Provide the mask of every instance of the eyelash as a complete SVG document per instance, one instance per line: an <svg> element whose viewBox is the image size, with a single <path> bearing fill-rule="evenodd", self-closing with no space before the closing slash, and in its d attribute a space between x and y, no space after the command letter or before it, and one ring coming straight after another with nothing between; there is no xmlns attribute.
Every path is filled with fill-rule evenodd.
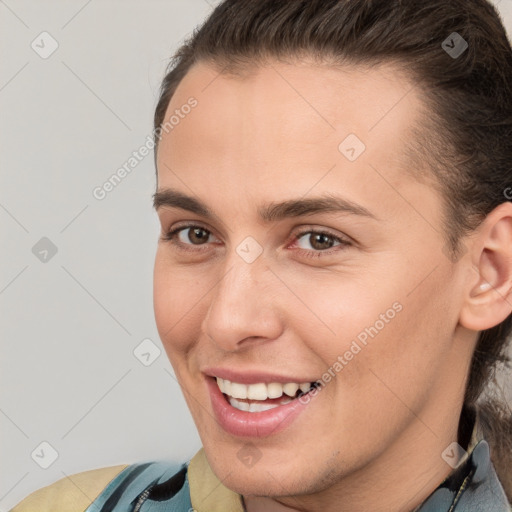
<svg viewBox="0 0 512 512"><path fill-rule="evenodd" d="M325 250L316 250L298 249L299 253L302 253L305 257L315 258L328 256L336 252L352 245L348 240L332 234L324 230L314 230L310 229L299 232L295 236L296 241L307 234L312 234L323 235L328 237L336 242L340 244ZM197 228L203 230L209 234L212 234L211 231L197 224L186 224L178 227L166 233L162 237L162 241L168 241L175 245L180 250L196 252L203 250L199 244L198 249L193 249L187 246L194 244L184 244L176 240L176 236L181 231L188 229Z"/></svg>

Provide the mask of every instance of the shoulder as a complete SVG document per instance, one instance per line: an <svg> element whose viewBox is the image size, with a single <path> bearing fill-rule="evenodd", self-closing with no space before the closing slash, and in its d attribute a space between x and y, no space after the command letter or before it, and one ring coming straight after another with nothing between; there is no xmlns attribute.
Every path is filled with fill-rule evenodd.
<svg viewBox="0 0 512 512"><path fill-rule="evenodd" d="M154 512L187 512L192 509L192 500L196 505L193 509L202 510L229 510L235 512L242 512L243 508L240 496L223 486L211 470L202 448L190 461L183 463L167 460L156 460L102 468L71 475L33 493L17 505L11 512L118 512L150 510Z"/></svg>
<svg viewBox="0 0 512 512"><path fill-rule="evenodd" d="M119 465L85 471L70 475L59 480L50 485L35 491L29 495L11 510L11 512L48 512L56 510L66 510L67 512L84 511L112 480L126 469L129 465Z"/></svg>

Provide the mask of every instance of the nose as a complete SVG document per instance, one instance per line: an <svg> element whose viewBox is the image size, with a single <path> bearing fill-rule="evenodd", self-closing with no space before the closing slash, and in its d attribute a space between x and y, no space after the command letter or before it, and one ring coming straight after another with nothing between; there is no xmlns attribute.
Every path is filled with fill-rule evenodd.
<svg viewBox="0 0 512 512"><path fill-rule="evenodd" d="M220 280L211 292L209 306L205 317L202 323L202 331L220 348L226 351L234 351L245 348L254 343L260 343L278 338L282 331L282 322L277 298L283 295L275 288L279 286L279 281L268 268L262 256L252 263L247 263L235 251L231 258L226 261L223 274Z"/></svg>

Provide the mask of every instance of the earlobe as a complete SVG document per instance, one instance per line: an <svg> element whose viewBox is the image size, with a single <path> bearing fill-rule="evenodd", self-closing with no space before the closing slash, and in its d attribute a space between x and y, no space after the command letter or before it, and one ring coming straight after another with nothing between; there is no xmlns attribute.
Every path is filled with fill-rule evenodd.
<svg viewBox="0 0 512 512"><path fill-rule="evenodd" d="M471 330L480 331L491 328L499 324L511 314L512 310L512 203L508 202L500 205L488 215L479 228L472 241L473 265L471 280L468 293L464 301L459 320L461 325Z"/></svg>

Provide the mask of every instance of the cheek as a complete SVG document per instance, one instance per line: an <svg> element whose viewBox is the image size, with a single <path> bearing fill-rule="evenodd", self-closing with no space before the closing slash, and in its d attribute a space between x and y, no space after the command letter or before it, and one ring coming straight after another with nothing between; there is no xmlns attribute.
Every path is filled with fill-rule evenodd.
<svg viewBox="0 0 512 512"><path fill-rule="evenodd" d="M173 282L173 278L171 273L167 271L167 266L163 264L161 255L158 252L156 257L153 278L153 304L156 323L162 342L165 338L165 332L172 327L172 318L176 310L176 305L175 294L172 293Z"/></svg>
<svg viewBox="0 0 512 512"><path fill-rule="evenodd" d="M173 352L186 350L187 346L194 335L193 318L197 316L200 306L200 300L204 292L201 280L194 281L189 272L181 271L167 261L163 251L158 251L155 261L153 284L153 303L155 319L160 338L169 355Z"/></svg>
<svg viewBox="0 0 512 512"><path fill-rule="evenodd" d="M441 289L433 284L425 285L422 293L404 294L397 299L402 308L386 325L374 323L374 327L384 326L378 332L372 329L373 336L369 335L366 344L357 356L357 367L359 376L368 382L366 389L372 389L367 398L378 407L377 402L389 403L395 410L402 410L404 403L413 409L418 409L435 387L435 383L449 356L452 330L448 313L450 306L435 290Z"/></svg>

